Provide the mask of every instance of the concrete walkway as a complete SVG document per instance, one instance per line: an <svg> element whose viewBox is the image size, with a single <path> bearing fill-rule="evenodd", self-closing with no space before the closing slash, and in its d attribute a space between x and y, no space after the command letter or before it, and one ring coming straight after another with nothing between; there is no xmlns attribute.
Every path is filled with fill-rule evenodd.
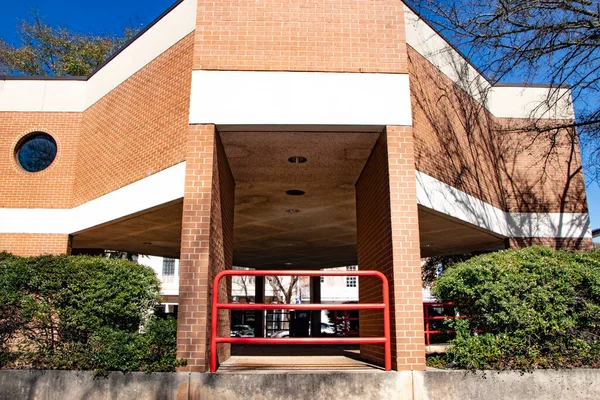
<svg viewBox="0 0 600 400"><path fill-rule="evenodd" d="M249 345L245 346L232 346L232 357L220 365L218 372L222 373L235 372L288 371L371 371L384 370L380 367L360 359L360 352L357 346L333 346L277 345Z"/></svg>

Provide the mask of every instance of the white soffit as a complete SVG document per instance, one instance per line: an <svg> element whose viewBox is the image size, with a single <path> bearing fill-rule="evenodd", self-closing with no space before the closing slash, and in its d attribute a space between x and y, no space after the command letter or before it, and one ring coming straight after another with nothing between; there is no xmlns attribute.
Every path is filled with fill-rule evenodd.
<svg viewBox="0 0 600 400"><path fill-rule="evenodd" d="M501 118L535 118L558 119L575 119L570 90L568 88L558 87L528 87L528 88L513 86L494 86L490 91L487 98L488 106L495 116Z"/></svg>
<svg viewBox="0 0 600 400"><path fill-rule="evenodd" d="M82 112L85 108L85 100L86 81L68 80L11 80L0 81L0 112L4 111L23 112Z"/></svg>
<svg viewBox="0 0 600 400"><path fill-rule="evenodd" d="M44 80L16 79L0 80L0 111L33 112L81 112L85 110L186 36L195 30L197 0L185 0L158 21L87 80Z"/></svg>
<svg viewBox="0 0 600 400"><path fill-rule="evenodd" d="M407 44L424 57L455 83L479 102L484 104L493 115L500 118L535 118L558 119L574 119L574 114L570 90L566 88L534 87L516 86L493 86L441 36L418 16L408 7L404 5L405 15ZM545 103L553 105L548 107Z"/></svg>
<svg viewBox="0 0 600 400"><path fill-rule="evenodd" d="M186 163L183 162L140 180L93 200L71 209L26 209L0 208L0 233L18 233L41 234L48 233L71 234L179 199L183 198L184 192Z"/></svg>
<svg viewBox="0 0 600 400"><path fill-rule="evenodd" d="M227 71L215 71L197 70L192 72L192 87L189 124L212 123L222 125L348 125L352 126L365 125L396 125L411 126L412 122L408 75L404 74L285 72Z"/></svg>
<svg viewBox="0 0 600 400"><path fill-rule="evenodd" d="M592 238L589 217L588 213L513 213L505 212L493 206L417 170L416 174L417 186L417 198L418 204L506 237L521 237L528 238L532 237L547 238Z"/></svg>

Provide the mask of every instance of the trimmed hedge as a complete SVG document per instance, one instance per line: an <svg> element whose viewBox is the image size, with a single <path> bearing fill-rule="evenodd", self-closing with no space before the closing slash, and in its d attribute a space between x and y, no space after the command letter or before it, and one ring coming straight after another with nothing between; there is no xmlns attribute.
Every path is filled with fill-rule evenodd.
<svg viewBox="0 0 600 400"><path fill-rule="evenodd" d="M134 371L173 371L180 363L176 358L176 321L172 319L163 320L151 314L158 303L160 284L152 269L127 260L85 256L43 256L26 258L16 257L7 253L0 253L0 364L2 368L64 369Z"/></svg>
<svg viewBox="0 0 600 400"><path fill-rule="evenodd" d="M600 252L579 252L557 251L542 247L531 247L523 249L510 250L478 256L453 266L446 271L437 282L433 292L440 300L453 302L461 315L470 316L465 320L454 320L449 323L456 331L456 337L448 351L446 359L450 366L475 369L502 369L509 368L524 369L550 367L600 366Z"/></svg>

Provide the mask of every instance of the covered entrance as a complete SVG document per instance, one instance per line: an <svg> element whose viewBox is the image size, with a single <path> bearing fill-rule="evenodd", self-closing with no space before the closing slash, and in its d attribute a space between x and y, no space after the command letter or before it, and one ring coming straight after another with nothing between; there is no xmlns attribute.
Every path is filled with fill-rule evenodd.
<svg viewBox="0 0 600 400"><path fill-rule="evenodd" d="M73 251L104 248L170 257L180 256L178 339L179 357L188 359L187 371L207 371L210 354L210 336L212 280L217 273L237 266L260 270L317 270L358 264L358 270L375 270L384 274L390 283L392 369L423 369L424 359L420 267L421 256L455 253L489 248L503 242L503 238L417 204L415 192L415 169L411 127L352 127L303 130L297 127L267 127L251 130L228 126L190 125L182 197L94 228L75 233L72 237ZM382 336L383 322L379 311L361 310L360 315L360 337ZM359 303L376 303L382 301L377 279L359 278ZM380 366L385 363L382 344L363 344L352 353L364 361ZM230 311L220 311L219 316L219 336L230 334ZM219 347L218 362L224 366L231 355L231 346L222 343ZM220 301L227 302L232 283L223 280ZM316 277L310 285L315 288L311 302L318 302L319 281Z"/></svg>

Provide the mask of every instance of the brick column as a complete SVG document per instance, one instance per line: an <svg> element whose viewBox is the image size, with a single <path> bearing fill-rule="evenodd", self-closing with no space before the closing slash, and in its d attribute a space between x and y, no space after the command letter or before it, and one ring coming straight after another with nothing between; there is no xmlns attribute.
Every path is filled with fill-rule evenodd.
<svg viewBox="0 0 600 400"><path fill-rule="evenodd" d="M210 341L212 281L217 272L232 268L233 222L234 192L235 184L219 137L213 125L193 125L189 127L186 157L186 175L183 210L180 267L178 325L177 334L178 358L186 358L189 364L179 370L186 371L205 372L208 368ZM219 336L228 336L230 327L229 313L226 309L219 312ZM230 284L224 278L219 288L221 302L228 302ZM219 345L219 362L225 361L230 356L230 345Z"/></svg>
<svg viewBox="0 0 600 400"><path fill-rule="evenodd" d="M16 234L0 234L0 252L5 251L15 255L24 257L31 256L35 256L45 254L71 254L71 240L69 235L65 234Z"/></svg>
<svg viewBox="0 0 600 400"><path fill-rule="evenodd" d="M387 276L390 286L392 351L392 366L398 370L425 370L420 252L415 170L412 128L388 126L378 140L356 185L357 231L357 250L359 270L379 270ZM381 336L383 332L382 312L378 311L361 311L360 316L360 336ZM378 279L362 278L359 285L359 297L361 302L381 302L381 287ZM361 356L382 365L384 358L382 345L362 345Z"/></svg>

